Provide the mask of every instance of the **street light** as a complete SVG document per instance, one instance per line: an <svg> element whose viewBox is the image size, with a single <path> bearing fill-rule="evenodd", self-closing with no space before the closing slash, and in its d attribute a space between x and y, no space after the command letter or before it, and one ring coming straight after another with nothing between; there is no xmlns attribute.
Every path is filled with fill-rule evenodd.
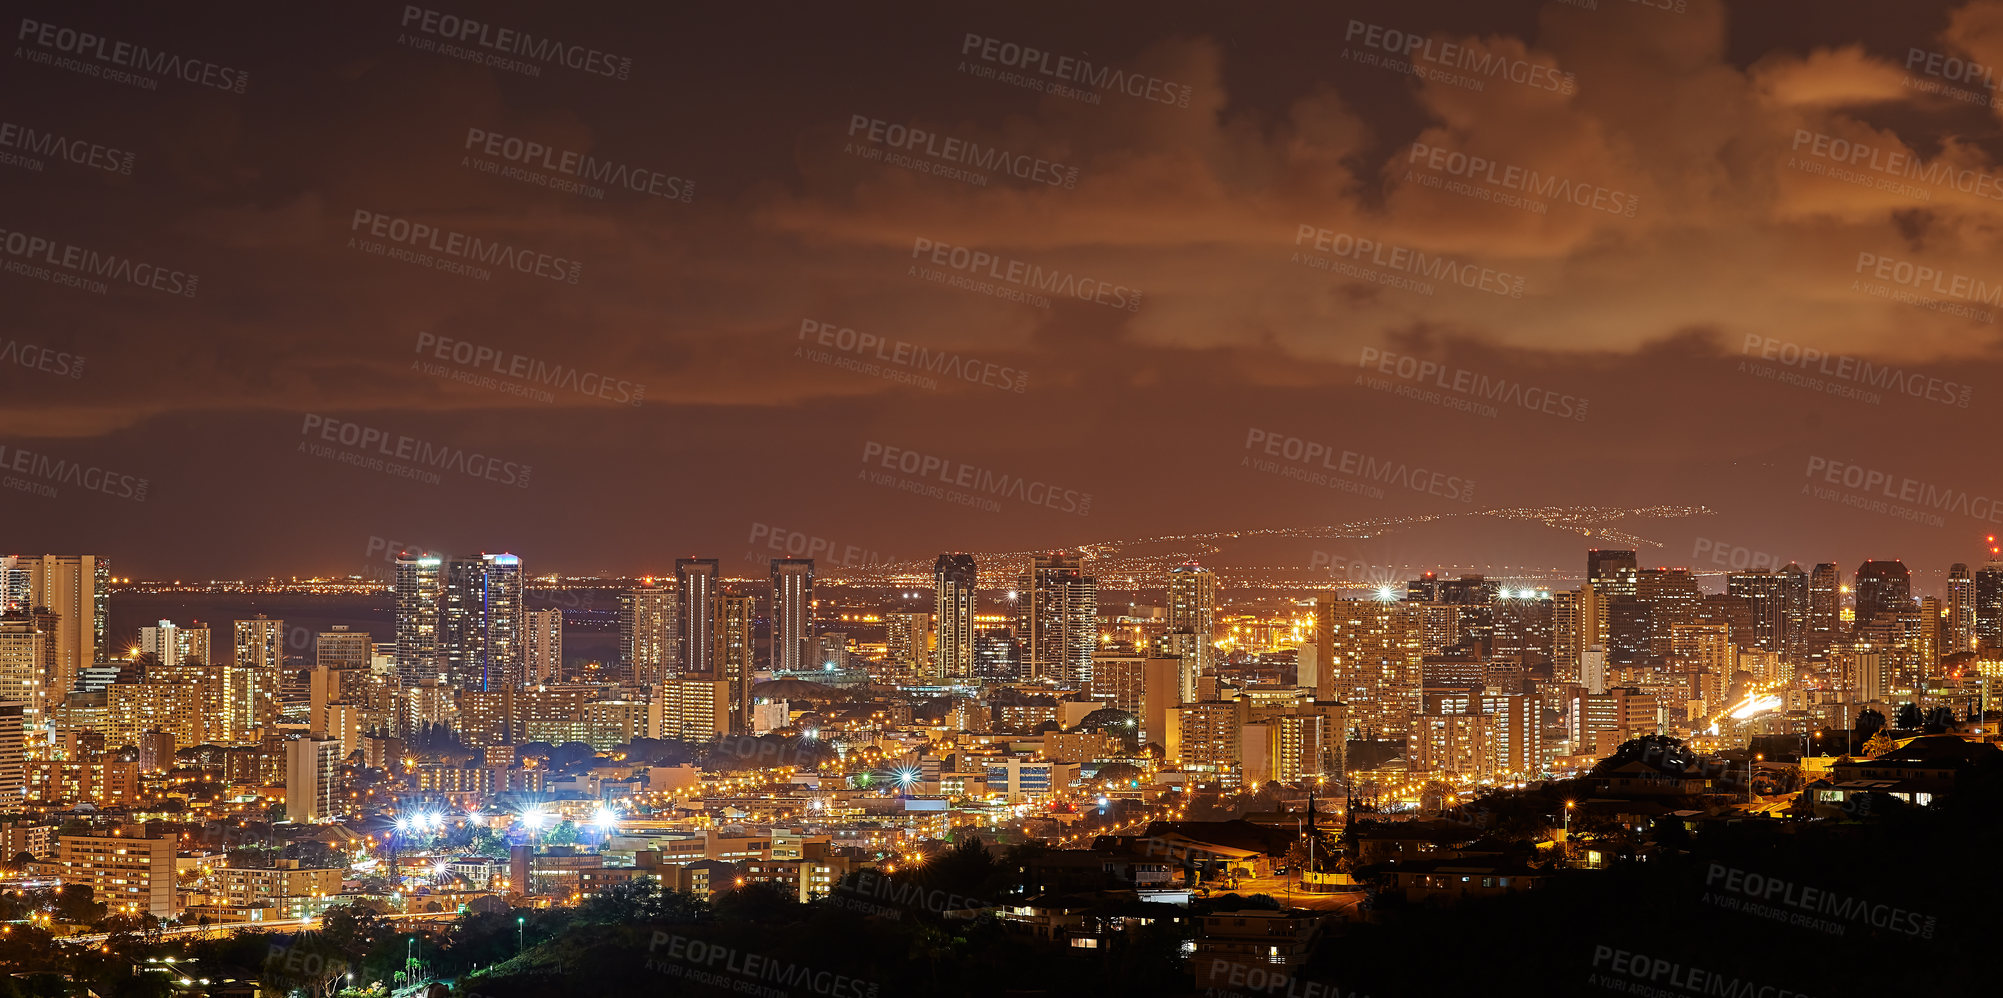
<svg viewBox="0 0 2003 998"><path fill-rule="evenodd" d="M525 917L518 917L518 957L523 952L525 927Z"/></svg>

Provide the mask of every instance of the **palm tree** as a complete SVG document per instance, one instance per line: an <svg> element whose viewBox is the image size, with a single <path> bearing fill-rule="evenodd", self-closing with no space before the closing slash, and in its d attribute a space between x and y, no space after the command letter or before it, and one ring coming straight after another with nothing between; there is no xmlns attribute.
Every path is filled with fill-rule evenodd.
<svg viewBox="0 0 2003 998"><path fill-rule="evenodd" d="M1863 747L1863 753L1868 757L1875 757L1891 751L1896 748L1896 744L1884 731L1878 731L1873 734Z"/></svg>

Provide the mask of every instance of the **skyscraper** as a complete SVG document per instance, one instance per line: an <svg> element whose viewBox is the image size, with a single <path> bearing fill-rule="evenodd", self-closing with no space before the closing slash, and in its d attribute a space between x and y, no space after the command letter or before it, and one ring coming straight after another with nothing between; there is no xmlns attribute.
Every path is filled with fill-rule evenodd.
<svg viewBox="0 0 2003 998"><path fill-rule="evenodd" d="M269 673L282 671L285 633L285 622L260 614L253 619L234 621L232 660L237 667L254 669Z"/></svg>
<svg viewBox="0 0 2003 998"><path fill-rule="evenodd" d="M1855 586L1855 619L1858 624L1865 624L1878 614L1890 614L1913 609L1909 573L1905 566L1897 560L1890 561L1868 560L1857 570Z"/></svg>
<svg viewBox="0 0 2003 998"><path fill-rule="evenodd" d="M678 616L678 589L655 584L653 578L647 578L641 588L624 591L620 597L620 661L632 668L635 681L647 685L659 684L678 671L679 655L677 624Z"/></svg>
<svg viewBox="0 0 2003 998"><path fill-rule="evenodd" d="M1985 649L2003 649L2003 561L1991 561L1976 572L1974 577L1976 632L1978 639Z"/></svg>
<svg viewBox="0 0 2003 998"><path fill-rule="evenodd" d="M205 664L212 661L211 633L208 627L182 628L167 620L160 620L156 626L141 628L140 650L144 654L153 654L162 665L177 666L191 658Z"/></svg>
<svg viewBox="0 0 2003 998"><path fill-rule="evenodd" d="M236 641L230 650L230 667L224 670L225 691L236 691L236 701L229 703L230 717L241 731L278 724L278 688L284 676L284 623L258 613L256 619L237 621L233 631Z"/></svg>
<svg viewBox="0 0 2003 998"><path fill-rule="evenodd" d="M1436 573L1428 571L1422 574L1420 578L1408 581L1404 599L1413 602L1436 602L1439 598L1439 580Z"/></svg>
<svg viewBox="0 0 2003 998"><path fill-rule="evenodd" d="M26 789L24 704L16 702L0 702L0 806L17 807L22 803Z"/></svg>
<svg viewBox="0 0 2003 998"><path fill-rule="evenodd" d="M1350 717L1356 725L1382 734L1403 735L1412 715L1419 710L1423 659L1422 624L1423 604L1378 600L1341 600L1328 593L1317 601L1317 660L1322 676L1316 700L1339 700L1349 703Z"/></svg>
<svg viewBox="0 0 2003 998"><path fill-rule="evenodd" d="M342 743L338 740L307 737L286 742L286 819L303 824L340 817L341 810L338 790Z"/></svg>
<svg viewBox="0 0 2003 998"><path fill-rule="evenodd" d="M1553 592L1551 603L1552 620L1553 678L1559 682L1575 682L1578 675L1579 657L1585 646L1581 642L1581 605L1584 594L1583 590Z"/></svg>
<svg viewBox="0 0 2003 998"><path fill-rule="evenodd" d="M17 702L24 705L28 730L38 730L44 726L47 705L68 691L50 691L47 681L52 657L53 635L42 630L33 615L17 611L0 620L0 702Z"/></svg>
<svg viewBox="0 0 2003 998"><path fill-rule="evenodd" d="M814 563L813 559L776 558L770 560L771 593L770 650L769 667L774 671L796 671L808 666L813 656L809 645L812 635L812 614Z"/></svg>
<svg viewBox="0 0 2003 998"><path fill-rule="evenodd" d="M563 646L563 615L560 609L527 611L526 618L527 625L525 644L525 679L528 684L540 684L560 682L562 678Z"/></svg>
<svg viewBox="0 0 2003 998"><path fill-rule="evenodd" d="M1157 657L1172 657L1178 659L1182 666L1181 696L1184 702L1199 700L1199 677L1203 676L1202 665L1205 657L1198 647L1199 641L1197 635L1188 630L1171 630L1163 633L1155 644L1154 652Z"/></svg>
<svg viewBox="0 0 2003 998"><path fill-rule="evenodd" d="M1745 601L1751 615L1753 647L1782 654L1790 663L1800 661L1807 652L1810 593L1810 579L1797 565L1791 563L1784 568L1773 571L1750 571L1729 573L1727 581L1727 594Z"/></svg>
<svg viewBox="0 0 2003 998"><path fill-rule="evenodd" d="M1555 654L1555 609L1553 600L1525 589L1517 591L1518 595L1500 598L1491 606L1493 654L1504 657L1515 657L1527 665L1539 665L1551 662Z"/></svg>
<svg viewBox="0 0 2003 998"><path fill-rule="evenodd" d="M930 667L929 641L931 630L932 616L929 610L916 610L906 606L894 605L886 608L883 615L886 635L886 662L898 667L899 671L908 675Z"/></svg>
<svg viewBox="0 0 2003 998"><path fill-rule="evenodd" d="M1667 656L1670 652L1670 630L1675 624L1694 622L1702 604L1703 592L1687 568L1658 568L1636 572L1636 597L1648 607L1649 633L1648 654L1653 657Z"/></svg>
<svg viewBox="0 0 2003 998"><path fill-rule="evenodd" d="M404 685L415 686L425 679L436 679L440 673L439 649L442 559L437 555L400 551L395 560L394 596L396 667L399 679Z"/></svg>
<svg viewBox="0 0 2003 998"><path fill-rule="evenodd" d="M715 650L715 619L719 563L717 559L689 559L676 560L679 665L683 673L716 675Z"/></svg>
<svg viewBox="0 0 2003 998"><path fill-rule="evenodd" d="M1819 660L1826 658L1841 632L1841 589L1840 570L1835 563L1818 563L1810 573L1807 615L1807 643L1810 656Z"/></svg>
<svg viewBox="0 0 2003 998"><path fill-rule="evenodd" d="M981 679L1005 680L1018 678L1022 670L1022 645L1008 629L1001 628L978 632L975 637L974 676Z"/></svg>
<svg viewBox="0 0 2003 998"><path fill-rule="evenodd" d="M1624 570L1632 571L1639 568L1635 550L1589 549L1587 561L1587 581L1596 582L1615 578Z"/></svg>
<svg viewBox="0 0 2003 998"><path fill-rule="evenodd" d="M1029 678L1083 686L1089 682L1092 650L1097 646L1096 579L1082 574L1082 560L1078 554L1059 552L1034 556L1030 572L1022 578L1021 634L1026 638Z"/></svg>
<svg viewBox="0 0 2003 998"><path fill-rule="evenodd" d="M976 596L977 571L973 556L966 554L940 554L935 565L934 619L938 637L933 662L934 675L943 678L965 678L974 675Z"/></svg>
<svg viewBox="0 0 2003 998"><path fill-rule="evenodd" d="M1974 577L1965 563L1954 563L1948 573L1943 655L1973 650L1975 646L1977 611L1976 587Z"/></svg>
<svg viewBox="0 0 2003 998"><path fill-rule="evenodd" d="M755 617L755 600L750 595L720 594L714 600L714 646L711 657L717 677L729 680L731 701L731 731L741 734L751 734L750 688L753 683L753 629Z"/></svg>
<svg viewBox="0 0 2003 998"><path fill-rule="evenodd" d="M1167 627L1169 631L1193 634L1197 660L1193 665L1197 675L1214 669L1215 611L1215 574L1191 560L1172 570L1169 577L1167 595Z"/></svg>
<svg viewBox="0 0 2003 998"><path fill-rule="evenodd" d="M0 556L0 613L23 611L31 607L32 589L30 570L25 560L17 556Z"/></svg>
<svg viewBox="0 0 2003 998"><path fill-rule="evenodd" d="M108 596L108 563L94 555L44 555L17 560L17 566L24 560L28 571L29 602L33 608L46 608L58 616L54 624L56 644L49 682L55 690L69 691L81 669L89 667L106 654L105 615Z"/></svg>
<svg viewBox="0 0 2003 998"><path fill-rule="evenodd" d="M490 691L521 680L525 655L524 641L526 625L521 561L517 555L483 553L479 558L446 560L439 620L441 670L449 685L460 691Z"/></svg>

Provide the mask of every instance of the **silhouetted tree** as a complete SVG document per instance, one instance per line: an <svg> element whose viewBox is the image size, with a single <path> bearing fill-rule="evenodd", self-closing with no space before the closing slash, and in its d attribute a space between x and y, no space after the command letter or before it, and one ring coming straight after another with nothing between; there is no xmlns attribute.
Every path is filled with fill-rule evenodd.
<svg viewBox="0 0 2003 998"><path fill-rule="evenodd" d="M1655 766L1676 769L1686 768L1696 763L1698 756L1680 740L1667 735L1651 734L1631 739L1618 747L1615 753L1595 766L1596 771L1614 768L1636 760Z"/></svg>
<svg viewBox="0 0 2003 998"><path fill-rule="evenodd" d="M1885 726L1887 720L1882 713L1874 708L1866 708L1859 713L1855 726L1856 737L1861 740L1867 740Z"/></svg>

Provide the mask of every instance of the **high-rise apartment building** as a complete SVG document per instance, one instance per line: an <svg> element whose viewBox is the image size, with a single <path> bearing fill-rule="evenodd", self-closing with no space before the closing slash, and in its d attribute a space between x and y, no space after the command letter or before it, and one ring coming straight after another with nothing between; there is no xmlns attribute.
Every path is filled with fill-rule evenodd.
<svg viewBox="0 0 2003 998"><path fill-rule="evenodd" d="M1729 676L1734 671L1736 659L1728 625L1719 623L1674 624L1671 637L1672 653L1679 661L1684 672L1707 670Z"/></svg>
<svg viewBox="0 0 2003 998"><path fill-rule="evenodd" d="M1199 674L1214 670L1215 644L1216 582L1214 572L1190 561L1172 570L1169 576L1167 590L1167 631L1195 635L1193 645L1197 658L1193 670Z"/></svg>
<svg viewBox="0 0 2003 998"><path fill-rule="evenodd" d="M1145 658L1138 654L1125 651L1102 651L1095 653L1092 680L1089 690L1092 699L1105 703L1114 708L1140 716L1145 699Z"/></svg>
<svg viewBox="0 0 2003 998"><path fill-rule="evenodd" d="M54 658L54 633L43 630L35 616L21 611L16 611L0 619L0 701L22 704L26 729L39 732L46 727L47 709L61 694L51 696L49 678Z"/></svg>
<svg viewBox="0 0 2003 998"><path fill-rule="evenodd" d="M80 672L107 655L106 614L108 603L108 561L93 555L45 555L17 559L17 566L26 563L30 608L45 608L57 615L52 627L56 638L49 682L56 690L68 692Z"/></svg>
<svg viewBox="0 0 2003 998"><path fill-rule="evenodd" d="M105 739L108 747L136 746L142 734L149 731L171 732L178 744L195 745L211 740L206 737L208 720L204 712L204 691L200 686L182 682L115 683L106 689Z"/></svg>
<svg viewBox="0 0 2003 998"><path fill-rule="evenodd" d="M521 681L524 671L526 618L521 559L513 554L483 554L476 558L447 560L443 568L444 579L439 617L441 671L449 685L458 690L490 690Z"/></svg>
<svg viewBox="0 0 2003 998"><path fill-rule="evenodd" d="M149 914L163 920L172 919L179 912L177 886L178 869L176 855L179 839L171 834L156 838L133 836L61 835L57 854L58 878L66 885L83 885L91 888L95 899L107 906L109 913L136 917Z"/></svg>
<svg viewBox="0 0 2003 998"><path fill-rule="evenodd" d="M689 559L676 560L679 667L684 674L717 674L717 665L714 658L716 642L716 614L720 567L717 559Z"/></svg>
<svg viewBox="0 0 2003 998"><path fill-rule="evenodd" d="M153 655L160 664L178 665L190 659L206 664L212 661L211 633L208 627L179 627L169 620L162 619L156 626L142 627L140 631L140 650L142 654Z"/></svg>
<svg viewBox="0 0 2003 998"><path fill-rule="evenodd" d="M344 816L339 794L339 775L342 759L341 740L306 737L285 742L286 791L286 819L301 824L337 819Z"/></svg>
<svg viewBox="0 0 2003 998"><path fill-rule="evenodd" d="M1851 652L1846 678L1847 685L1853 693L1856 703L1870 704L1884 701L1892 684L1894 666L1890 655L1881 648L1866 646Z"/></svg>
<svg viewBox="0 0 2003 998"><path fill-rule="evenodd" d="M1935 597L1922 597L1917 612L1907 611L1900 614L1903 636L1914 649L1921 674L1927 681L1943 680L1945 673L1941 666L1946 618L1941 601Z"/></svg>
<svg viewBox="0 0 2003 998"><path fill-rule="evenodd" d="M1495 717L1490 754L1498 778L1509 780L1535 779L1549 771L1550 752L1546 744L1543 723L1543 698L1534 694L1484 694L1479 701L1479 710Z"/></svg>
<svg viewBox="0 0 2003 998"><path fill-rule="evenodd" d="M1424 774L1461 782L1489 783L1494 780L1496 769L1493 757L1495 717L1487 714L1469 713L1425 714L1415 716L1407 736L1407 770L1416 775Z"/></svg>
<svg viewBox="0 0 2003 998"><path fill-rule="evenodd" d="M530 684L559 683L562 679L563 645L563 615L560 609L527 611L525 617L527 626L525 640L525 681Z"/></svg>
<svg viewBox="0 0 2003 998"><path fill-rule="evenodd" d="M1948 573L1945 609L1946 615L1943 627L1943 653L1950 654L1974 650L1976 646L1977 626L1977 597L1974 577L1965 563L1954 563Z"/></svg>
<svg viewBox="0 0 2003 998"><path fill-rule="evenodd" d="M1341 700L1349 705L1350 720L1357 726L1387 735L1404 735L1409 719L1418 710L1424 653L1421 638L1422 606L1398 601L1334 599L1331 594L1317 601L1317 657L1325 688L1317 691L1316 700Z"/></svg>
<svg viewBox="0 0 2003 998"><path fill-rule="evenodd" d="M654 685L677 673L679 660L678 609L678 588L656 585L650 577L642 587L625 591L620 595L620 657L622 662L632 668L635 682L645 685Z"/></svg>
<svg viewBox="0 0 2003 998"><path fill-rule="evenodd" d="M943 678L966 678L974 676L974 655L976 638L977 576L975 560L969 554L941 554L935 563L934 578L934 615L937 637L933 660L934 675Z"/></svg>
<svg viewBox="0 0 2003 998"><path fill-rule="evenodd" d="M716 598L714 611L715 629L714 647L711 658L718 676L729 681L731 701L731 730L736 733L751 733L751 705L750 689L754 682L753 635L756 601L749 595L721 594Z"/></svg>
<svg viewBox="0 0 2003 998"><path fill-rule="evenodd" d="M796 671L809 667L812 659L814 561L810 559L776 558L770 560L771 604L769 668L774 671Z"/></svg>
<svg viewBox="0 0 2003 998"><path fill-rule="evenodd" d="M916 673L922 668L928 668L932 658L929 647L931 634L932 618L929 611L900 608L885 609L883 616L886 639L886 662L907 675Z"/></svg>
<svg viewBox="0 0 2003 998"><path fill-rule="evenodd" d="M1242 774L1241 728L1247 719L1246 706L1242 700L1189 703L1167 710L1165 758L1185 770L1212 775L1217 782L1228 786L1239 784Z"/></svg>
<svg viewBox="0 0 2003 998"><path fill-rule="evenodd" d="M1091 655L1097 644L1097 580L1083 574L1080 555L1060 552L1034 556L1030 572L1020 580L1021 597L1019 634L1026 642L1026 661L1030 678L1080 686L1090 683Z"/></svg>
<svg viewBox="0 0 2003 998"><path fill-rule="evenodd" d="M443 577L443 559L436 555L401 551L395 559L394 594L396 665L398 677L403 684L414 687L426 679L437 679L441 671L440 648L440 617Z"/></svg>
<svg viewBox="0 0 2003 998"><path fill-rule="evenodd" d="M18 807L23 801L26 791L26 734L23 703L0 700L0 804L10 808Z"/></svg>
<svg viewBox="0 0 2003 998"><path fill-rule="evenodd" d="M650 706L650 726L654 737L699 742L709 741L732 730L732 702L729 681L708 675L690 674L666 680L655 688Z"/></svg>
<svg viewBox="0 0 2003 998"><path fill-rule="evenodd" d="M264 730L276 721L279 672L232 665L220 671L219 675L221 712L218 717L210 719L208 726L219 731L206 739L224 745L252 745L261 742ZM188 744L200 744L199 739Z"/></svg>
<svg viewBox="0 0 2003 998"><path fill-rule="evenodd" d="M234 621L234 642L232 654L232 671L255 673L256 679L242 684L245 689L253 691L255 699L244 705L254 716L253 724L261 726L276 724L279 715L278 697L284 670L285 622L260 615L254 619Z"/></svg>

